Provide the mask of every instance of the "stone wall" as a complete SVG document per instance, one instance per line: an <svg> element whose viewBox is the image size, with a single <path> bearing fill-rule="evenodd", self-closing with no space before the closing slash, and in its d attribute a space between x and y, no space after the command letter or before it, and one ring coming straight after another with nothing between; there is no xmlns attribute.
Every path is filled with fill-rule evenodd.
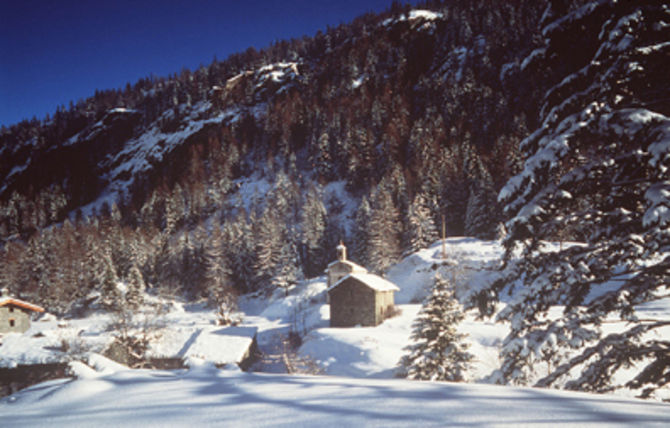
<svg viewBox="0 0 670 428"><path fill-rule="evenodd" d="M30 317L31 313L19 307L18 307L11 304L0 307L0 333L11 333L9 332L23 333L29 329L31 320Z"/></svg>
<svg viewBox="0 0 670 428"><path fill-rule="evenodd" d="M378 291L376 298L376 305L375 310L376 324L382 323L394 309L394 291Z"/></svg>
<svg viewBox="0 0 670 428"><path fill-rule="evenodd" d="M49 380L68 377L67 371L68 363L55 363L53 364L19 365L13 368L0 368L0 397L10 395L20 390L29 386Z"/></svg>
<svg viewBox="0 0 670 428"><path fill-rule="evenodd" d="M353 278L347 278L340 285L330 291L330 313L331 318L330 325L333 327L350 327L358 325L365 326L373 326L377 325L376 319L375 300L375 291Z"/></svg>

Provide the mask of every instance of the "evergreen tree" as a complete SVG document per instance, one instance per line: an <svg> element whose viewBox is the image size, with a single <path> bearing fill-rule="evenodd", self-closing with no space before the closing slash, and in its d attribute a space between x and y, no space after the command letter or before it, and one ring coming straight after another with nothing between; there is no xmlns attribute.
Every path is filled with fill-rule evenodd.
<svg viewBox="0 0 670 428"><path fill-rule="evenodd" d="M367 197L364 196L356 212L352 236L354 244L352 253L354 260L357 260L361 265L365 266L369 264L368 253L369 255L369 227L371 215L371 208Z"/></svg>
<svg viewBox="0 0 670 428"><path fill-rule="evenodd" d="M119 279L118 277L110 255L108 254L104 254L103 259L104 267L100 292L101 294L101 300L102 306L108 310L115 310L121 307L122 303L122 295L119 289Z"/></svg>
<svg viewBox="0 0 670 428"><path fill-rule="evenodd" d="M424 196L420 193L415 196L410 206L407 214L405 238L405 243L404 247L407 248L407 252L412 253L429 246L439 238L438 231L431 214Z"/></svg>
<svg viewBox="0 0 670 428"><path fill-rule="evenodd" d="M231 282L232 273L228 266L228 261L223 252L223 235L220 227L215 227L212 234L207 243L205 251L206 269L205 280L210 301L216 306L218 314L218 321L220 325L226 325L232 323L231 313L237 309L236 294Z"/></svg>
<svg viewBox="0 0 670 428"><path fill-rule="evenodd" d="M666 135L670 120L666 115L670 90L664 70L670 48L663 25L670 20L670 9L652 1L628 2L598 1L575 7L564 17L555 12L543 30L544 42L523 64L522 69L528 76L543 76L535 82L547 89L540 108L540 127L520 144L525 156L525 169L509 181L499 196L506 205L508 235L504 243L509 264L506 277L485 292L488 296L499 294L507 284L520 284L516 300L497 316L510 322L511 330L504 343L499 381L593 391L607 391L624 386L618 383L616 375L625 367L637 373L625 386L642 389L642 397L669 383L667 350L670 344L656 333L669 321L639 318L637 308L666 296L670 269L670 221L667 215L670 204L670 146ZM574 229L573 238L583 243L546 251L542 241L557 239L566 227ZM601 325L619 318L622 327L617 333L605 333ZM541 363L550 366L547 376L539 377L536 366ZM561 305L562 317L551 316L549 309ZM576 56L573 47L577 42L580 47ZM488 298L479 294L480 305ZM520 250L521 258L512 258ZM552 8L544 16L551 17Z"/></svg>
<svg viewBox="0 0 670 428"><path fill-rule="evenodd" d="M247 222L245 213L241 212L234 221L227 223L224 229L224 242L226 242L226 248L224 254L231 271L231 281L239 291L244 292L252 291L254 288L254 268L257 258L254 235L251 225ZM252 222L254 218L252 215Z"/></svg>
<svg viewBox="0 0 670 428"><path fill-rule="evenodd" d="M279 261L272 279L273 285L284 290L286 295L288 295L288 290L300 280L302 279L302 272L298 265L298 261L297 252L294 245L289 241L288 241L282 246L279 257Z"/></svg>
<svg viewBox="0 0 670 428"><path fill-rule="evenodd" d="M368 232L369 236L368 245L368 256L369 266L371 270L378 273L382 273L400 258L401 252L401 242L400 215L393 201L390 190L385 186L380 186L373 195L372 202L372 209L368 226Z"/></svg>
<svg viewBox="0 0 670 428"><path fill-rule="evenodd" d="M257 226L257 231L255 235L256 241L256 258L254 268L254 289L259 290L272 291L272 280L281 262L281 251L282 247L285 243L285 239L281 231L281 226L275 215L273 208L267 206Z"/></svg>
<svg viewBox="0 0 670 428"><path fill-rule="evenodd" d="M333 180L333 160L330 154L331 150L329 140L329 136L327 132L323 132L319 137L316 144L316 148L317 152L312 163L319 177L324 180Z"/></svg>
<svg viewBox="0 0 670 428"><path fill-rule="evenodd" d="M325 207L316 189L312 188L307 192L301 213L301 242L303 249L303 264L307 277L314 277L320 275L323 271L327 262L326 255L327 246L326 248L325 238L327 215Z"/></svg>
<svg viewBox="0 0 670 428"><path fill-rule="evenodd" d="M405 348L409 352L401 361L401 374L409 379L439 381L464 381L473 357L467 350L469 345L463 341L467 335L457 332L457 326L464 318L463 309L455 297L449 282L439 275L436 275L432 293L424 305L413 324L413 332L411 338L415 343Z"/></svg>
<svg viewBox="0 0 670 428"><path fill-rule="evenodd" d="M467 206L465 224L465 235L483 239L491 240L496 238L499 221L498 206L491 176L490 175L483 164L479 161L476 168Z"/></svg>
<svg viewBox="0 0 670 428"><path fill-rule="evenodd" d="M127 288L124 301L130 309L138 308L142 304L144 299L143 296L145 289L145 283L141 272L137 264L133 264L129 272L129 276L127 282Z"/></svg>

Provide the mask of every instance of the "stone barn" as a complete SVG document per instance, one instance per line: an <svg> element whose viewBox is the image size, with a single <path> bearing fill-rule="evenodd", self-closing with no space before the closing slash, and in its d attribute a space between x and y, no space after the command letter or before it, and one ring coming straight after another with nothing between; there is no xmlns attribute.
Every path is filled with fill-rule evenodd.
<svg viewBox="0 0 670 428"><path fill-rule="evenodd" d="M346 260L346 248L341 244L337 247L338 253L338 261L330 264L327 271L328 275L328 296L330 304L330 327L374 326L379 325L389 314L394 308L394 293L399 290L397 286L384 278L370 273L364 268Z"/></svg>
<svg viewBox="0 0 670 428"><path fill-rule="evenodd" d="M30 328L32 312L44 313L44 309L40 307L21 300L9 297L7 291L3 289L0 296L0 334L13 332L22 333L26 331Z"/></svg>

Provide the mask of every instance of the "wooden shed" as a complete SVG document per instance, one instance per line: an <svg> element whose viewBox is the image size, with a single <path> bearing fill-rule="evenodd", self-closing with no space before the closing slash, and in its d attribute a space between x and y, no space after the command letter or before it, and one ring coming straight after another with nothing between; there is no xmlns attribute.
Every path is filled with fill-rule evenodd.
<svg viewBox="0 0 670 428"><path fill-rule="evenodd" d="M8 296L6 290L2 290L0 297L0 334L13 332L22 333L30 329L31 317L32 312L44 312L43 308L39 306L17 299Z"/></svg>
<svg viewBox="0 0 670 428"><path fill-rule="evenodd" d="M394 308L394 293L399 290L396 285L377 275L365 272L354 272L342 278L328 289L328 293L330 304L330 327L378 326L389 314Z"/></svg>

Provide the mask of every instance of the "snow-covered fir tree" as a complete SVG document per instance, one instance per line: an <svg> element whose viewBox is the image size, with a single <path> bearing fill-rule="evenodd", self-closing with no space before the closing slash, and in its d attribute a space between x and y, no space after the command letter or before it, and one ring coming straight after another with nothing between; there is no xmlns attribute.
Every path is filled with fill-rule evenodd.
<svg viewBox="0 0 670 428"><path fill-rule="evenodd" d="M427 247L438 239L438 231L426 200L423 194L419 193L415 197L410 206L407 214L405 238L407 253L411 253Z"/></svg>
<svg viewBox="0 0 670 428"><path fill-rule="evenodd" d="M292 242L288 241L280 248L279 261L271 281L272 281L273 286L284 290L286 296L288 294L288 289L297 284L299 280L303 279L302 271L299 266L296 248Z"/></svg>
<svg viewBox="0 0 670 428"><path fill-rule="evenodd" d="M227 325L233 323L232 313L237 309L237 305L236 292L233 288L231 281L231 270L228 266L228 260L223 253L223 233L219 227L215 227L207 242L205 251L206 267L206 284L209 300L215 305L217 312L217 322L221 325Z"/></svg>
<svg viewBox="0 0 670 428"><path fill-rule="evenodd" d="M524 171L510 180L500 194L507 218L508 235L504 242L509 262L508 275L486 292L493 297L509 284L519 284L515 301L499 314L498 319L510 322L512 328L503 345L499 382L545 386L563 386L568 389L607 391L625 386L640 390L643 397L670 383L669 342L655 333L670 322L638 315L637 308L668 295L670 268L670 123L668 112L667 58L670 53L666 26L670 19L670 8L661 2L647 1L628 2L592 1L580 7L573 5L567 15L550 7L542 34L545 41L523 63L520 70L546 88L540 111L540 126L520 146L525 155ZM567 228L580 244L553 246L545 242L565 237L561 233ZM632 370L634 378L623 385L615 379L622 370ZM603 322L621 322L621 329L614 334L603 331ZM558 305L563 307L561 317L552 316L549 309ZM520 249L521 258L512 257Z"/></svg>
<svg viewBox="0 0 670 428"><path fill-rule="evenodd" d="M367 265L369 261L368 257L369 251L369 243L370 236L369 231L369 227L371 215L371 207L368 199L364 196L361 201L355 215L353 231L352 232L352 238L354 245L352 253L353 259L359 261L357 262L363 265Z"/></svg>
<svg viewBox="0 0 670 428"><path fill-rule="evenodd" d="M327 262L325 250L325 238L327 215L326 209L320 197L319 192L314 188L310 188L306 194L301 214L301 242L303 250L303 264L306 274L310 277L319 275L323 270Z"/></svg>
<svg viewBox="0 0 670 428"><path fill-rule="evenodd" d="M367 256L370 268L373 272L382 273L400 258L401 248L400 214L393 200L390 189L382 184L380 186L372 196L372 210L368 225L368 229Z"/></svg>
<svg viewBox="0 0 670 428"><path fill-rule="evenodd" d="M111 256L108 254L104 254L103 259L103 270L101 287L100 291L101 295L101 302L103 307L109 310L117 309L121 304L122 295L119 289L119 279L117 275L116 270L113 264Z"/></svg>
<svg viewBox="0 0 670 428"><path fill-rule="evenodd" d="M143 302L143 296L145 289L145 283L143 277L137 264L133 264L129 272L129 276L127 282L127 288L124 299L129 308L138 308Z"/></svg>
<svg viewBox="0 0 670 428"><path fill-rule="evenodd" d="M208 238L204 253L206 270L205 277L208 294L211 301L217 304L225 299L225 294L230 293L232 288L230 283L231 271L223 252L223 235L220 227L214 227L211 236Z"/></svg>
<svg viewBox="0 0 670 428"><path fill-rule="evenodd" d="M465 235L475 237L481 239L495 239L497 234L497 228L499 224L499 214L498 205L496 199L496 193L493 187L493 181L490 174L481 161L477 161L466 210L465 225Z"/></svg>
<svg viewBox="0 0 670 428"><path fill-rule="evenodd" d="M413 324L413 330L411 338L415 343L405 349L410 352L402 358L399 374L413 380L450 381L462 381L466 379L470 363L473 359L473 355L468 352L469 344L464 341L467 335L458 332L457 328L459 323L464 319L463 308L455 297L451 284L438 273L435 277L431 294L422 308Z"/></svg>
<svg viewBox="0 0 670 428"><path fill-rule="evenodd" d="M246 212L241 211L234 220L226 224L223 231L223 240L227 243L225 253L228 265L231 271L231 280L238 290L242 292L251 291L253 287L254 271L253 269L256 263L257 257L255 250L254 234L250 223L246 217ZM255 219L252 213L251 220Z"/></svg>

